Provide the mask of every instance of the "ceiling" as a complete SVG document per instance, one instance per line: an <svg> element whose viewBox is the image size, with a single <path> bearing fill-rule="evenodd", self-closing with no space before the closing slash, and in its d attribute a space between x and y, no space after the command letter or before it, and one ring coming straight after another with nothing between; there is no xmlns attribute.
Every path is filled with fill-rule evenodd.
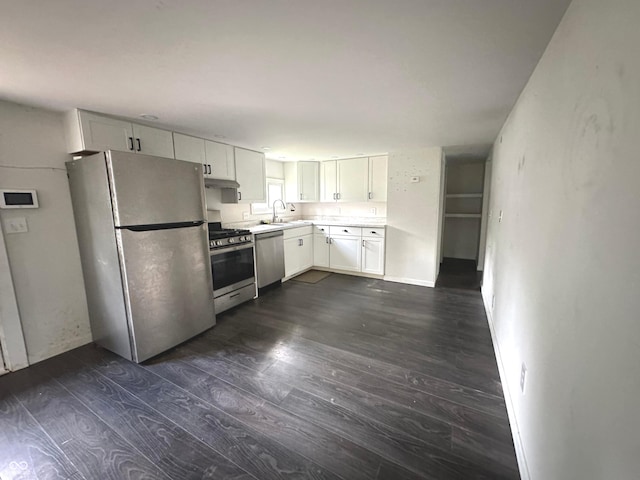
<svg viewBox="0 0 640 480"><path fill-rule="evenodd" d="M0 99L59 110L76 107L133 118L145 113L159 117L157 124L188 133L220 138L227 142L255 149L269 146L268 157L291 159L344 157L431 146L491 144L543 52L570 0L107 0L3 0L0 5Z"/></svg>

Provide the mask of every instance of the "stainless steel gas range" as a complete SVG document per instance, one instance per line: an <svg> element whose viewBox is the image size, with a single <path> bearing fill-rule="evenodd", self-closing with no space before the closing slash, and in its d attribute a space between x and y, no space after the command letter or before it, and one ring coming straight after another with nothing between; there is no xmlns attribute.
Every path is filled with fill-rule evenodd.
<svg viewBox="0 0 640 480"><path fill-rule="evenodd" d="M216 313L220 313L255 297L256 293L255 285L254 250L253 236L249 230L222 229L220 222L208 222L211 266L215 309Z"/></svg>

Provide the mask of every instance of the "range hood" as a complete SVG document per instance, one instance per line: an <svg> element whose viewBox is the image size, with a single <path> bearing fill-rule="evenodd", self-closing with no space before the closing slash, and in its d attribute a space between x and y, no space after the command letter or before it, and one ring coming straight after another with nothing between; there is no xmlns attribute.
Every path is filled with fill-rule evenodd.
<svg viewBox="0 0 640 480"><path fill-rule="evenodd" d="M225 189L227 188L232 189L236 189L240 187L239 183L233 180L207 178L206 178L204 180L205 187L212 188L216 188Z"/></svg>

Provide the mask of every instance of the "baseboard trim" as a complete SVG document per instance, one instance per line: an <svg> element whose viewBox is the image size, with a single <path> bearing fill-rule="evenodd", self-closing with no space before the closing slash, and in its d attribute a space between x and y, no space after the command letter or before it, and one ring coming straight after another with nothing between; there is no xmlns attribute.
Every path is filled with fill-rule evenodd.
<svg viewBox="0 0 640 480"><path fill-rule="evenodd" d="M491 302L485 294L485 289L481 288L483 303L487 317L498 368L507 410L509 421L511 428L515 451L521 480L531 480L523 444L521 438L511 394L507 381L506 372L502 359L495 329L492 312L490 307Z"/></svg>
<svg viewBox="0 0 640 480"><path fill-rule="evenodd" d="M427 287L434 288L436 283L432 281L427 281L409 278L404 277L400 277L384 276L383 280L397 283L401 283L414 285Z"/></svg>

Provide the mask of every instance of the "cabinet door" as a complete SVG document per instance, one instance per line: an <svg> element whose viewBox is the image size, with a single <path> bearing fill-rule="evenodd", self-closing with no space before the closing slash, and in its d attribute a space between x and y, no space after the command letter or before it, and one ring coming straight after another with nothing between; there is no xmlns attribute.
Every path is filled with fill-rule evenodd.
<svg viewBox="0 0 640 480"><path fill-rule="evenodd" d="M325 202L331 202L336 201L337 187L337 162L334 160L328 161L321 162L320 171L320 185L321 197L320 201Z"/></svg>
<svg viewBox="0 0 640 480"><path fill-rule="evenodd" d="M233 146L205 140L206 162L210 171L207 177L218 179L235 180L235 169L234 150Z"/></svg>
<svg viewBox="0 0 640 480"><path fill-rule="evenodd" d="M78 112L84 149L88 151L103 151L107 150L130 151L134 150L134 137L132 125L130 122L103 117L89 112L80 111Z"/></svg>
<svg viewBox="0 0 640 480"><path fill-rule="evenodd" d="M315 266L329 268L330 264L330 250L329 239L328 235L324 234L315 234L313 240L313 265Z"/></svg>
<svg viewBox="0 0 640 480"><path fill-rule="evenodd" d="M294 238L285 239L283 243L284 243L284 252L285 274L285 278L289 277L296 274L300 269L300 256L299 237L292 237Z"/></svg>
<svg viewBox="0 0 640 480"><path fill-rule="evenodd" d="M343 202L366 202L368 195L368 158L364 157L362 158L339 160L337 162L338 201Z"/></svg>
<svg viewBox="0 0 640 480"><path fill-rule="evenodd" d="M175 158L174 153L174 146L172 132L160 129L137 124L133 124L133 131L135 142L135 150L140 153L147 155L158 156L168 158Z"/></svg>
<svg viewBox="0 0 640 480"><path fill-rule="evenodd" d="M314 235L306 235L300 238L300 244L299 251L300 249L299 260L299 271L303 271L313 267L314 261Z"/></svg>
<svg viewBox="0 0 640 480"><path fill-rule="evenodd" d="M375 202L386 202L387 198L387 171L388 157L386 156L369 157L369 187L368 200Z"/></svg>
<svg viewBox="0 0 640 480"><path fill-rule="evenodd" d="M235 161L236 181L241 185L238 189L238 199L239 203L266 203L266 197L265 159L264 154L235 147Z"/></svg>
<svg viewBox="0 0 640 480"><path fill-rule="evenodd" d="M300 196L298 186L298 162L285 162L283 166L284 175L284 179L285 201L288 203L295 203L299 202Z"/></svg>
<svg viewBox="0 0 640 480"><path fill-rule="evenodd" d="M297 162L298 170L298 175L299 201L308 202L317 202L319 199L319 162L308 161Z"/></svg>
<svg viewBox="0 0 640 480"><path fill-rule="evenodd" d="M203 139L177 133L174 133L175 158L179 160L188 161L201 164L203 165L203 171L205 175L208 170L205 164L205 143Z"/></svg>
<svg viewBox="0 0 640 480"><path fill-rule="evenodd" d="M330 268L335 269L360 272L361 268L361 254L362 250L361 243L361 237L349 236L332 237L330 251Z"/></svg>
<svg viewBox="0 0 640 480"><path fill-rule="evenodd" d="M385 254L384 249L384 240L375 238L362 238L362 272L374 274L384 274L384 258Z"/></svg>

